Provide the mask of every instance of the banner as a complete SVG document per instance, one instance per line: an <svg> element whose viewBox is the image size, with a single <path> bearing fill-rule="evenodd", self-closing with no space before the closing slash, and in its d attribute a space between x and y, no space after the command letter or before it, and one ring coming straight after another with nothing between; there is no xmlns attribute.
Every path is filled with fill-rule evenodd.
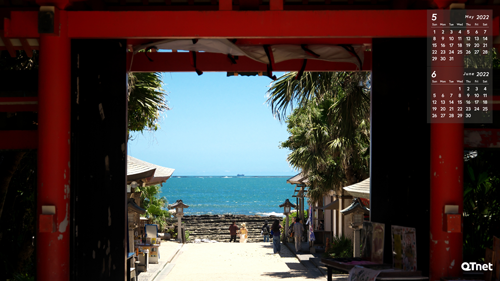
<svg viewBox="0 0 500 281"><path fill-rule="evenodd" d="M312 210L312 205L310 205L309 208L309 214L307 223L309 226L309 242L314 241L315 241L315 237L313 227Z"/></svg>

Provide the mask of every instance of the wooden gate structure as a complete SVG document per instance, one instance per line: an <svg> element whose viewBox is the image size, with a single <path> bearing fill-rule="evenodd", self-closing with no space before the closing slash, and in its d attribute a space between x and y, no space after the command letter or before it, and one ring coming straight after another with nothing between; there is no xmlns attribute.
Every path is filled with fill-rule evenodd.
<svg viewBox="0 0 500 281"><path fill-rule="evenodd" d="M427 9L446 9L453 1L397 0L0 0L0 14L4 20L0 24L0 48L16 56L16 50L39 51L38 96L31 98L0 96L0 111L38 111L38 132L17 130L1 132L0 149L37 148L38 152L37 234L36 238L37 280L126 280L126 191L127 71L191 72L198 68L206 72L259 72L268 70L268 66L242 57L236 65L223 54L198 53L195 66L189 52L149 53L150 60L144 55L130 53L133 46L165 39L237 39L235 45L302 45L315 44L368 46L362 71L373 71L371 102L371 200L372 220L387 225L400 225L417 228L418 267L433 280L446 276L461 276L463 234L443 231L443 205L457 205L463 210L463 170L464 124L428 124L426 106L426 65ZM359 71L354 64L310 61L304 71ZM465 9L492 9L495 17L500 16L500 6L489 0L468 0ZM303 60L291 60L271 65L275 71L296 71L302 68ZM386 231L385 262L392 262L390 231ZM482 146L497 145L498 137L491 137ZM498 122L486 130L496 136ZM494 35L498 36L498 18L496 18ZM0 92L7 85L0 84Z"/></svg>

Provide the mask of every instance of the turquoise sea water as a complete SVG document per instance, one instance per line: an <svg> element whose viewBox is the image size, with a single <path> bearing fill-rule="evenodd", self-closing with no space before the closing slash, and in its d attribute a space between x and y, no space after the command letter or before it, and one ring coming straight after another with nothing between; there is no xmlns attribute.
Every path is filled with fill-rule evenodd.
<svg viewBox="0 0 500 281"><path fill-rule="evenodd" d="M161 195L166 197L170 205L180 198L189 208L184 210L185 215L216 214L273 215L282 215L283 211L279 206L288 198L292 204L296 204L296 198L292 196L296 185L287 184L286 180L291 177L230 177L226 178L222 177L174 177L173 177L163 184Z"/></svg>

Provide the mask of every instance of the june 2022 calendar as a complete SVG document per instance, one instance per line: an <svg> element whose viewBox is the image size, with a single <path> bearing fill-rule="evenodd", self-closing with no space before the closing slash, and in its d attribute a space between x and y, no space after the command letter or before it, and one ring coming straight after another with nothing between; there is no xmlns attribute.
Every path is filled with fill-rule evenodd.
<svg viewBox="0 0 500 281"><path fill-rule="evenodd" d="M427 15L428 53L428 91L428 123L492 123L492 85L493 39L492 10L429 10Z"/></svg>

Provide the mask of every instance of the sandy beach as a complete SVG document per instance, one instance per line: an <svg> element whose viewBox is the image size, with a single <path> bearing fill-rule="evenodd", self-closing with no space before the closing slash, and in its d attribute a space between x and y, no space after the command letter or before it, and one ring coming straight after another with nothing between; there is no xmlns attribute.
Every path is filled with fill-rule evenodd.
<svg viewBox="0 0 500 281"><path fill-rule="evenodd" d="M274 255L271 243L259 242L261 243L215 243L185 244L181 250L179 255L171 262L174 266L168 276L168 280L196 281L205 280L270 280L278 278L292 278L295 280L327 280L318 270L306 269L286 247L282 245L280 254ZM167 280L164 276L155 280L162 281Z"/></svg>

